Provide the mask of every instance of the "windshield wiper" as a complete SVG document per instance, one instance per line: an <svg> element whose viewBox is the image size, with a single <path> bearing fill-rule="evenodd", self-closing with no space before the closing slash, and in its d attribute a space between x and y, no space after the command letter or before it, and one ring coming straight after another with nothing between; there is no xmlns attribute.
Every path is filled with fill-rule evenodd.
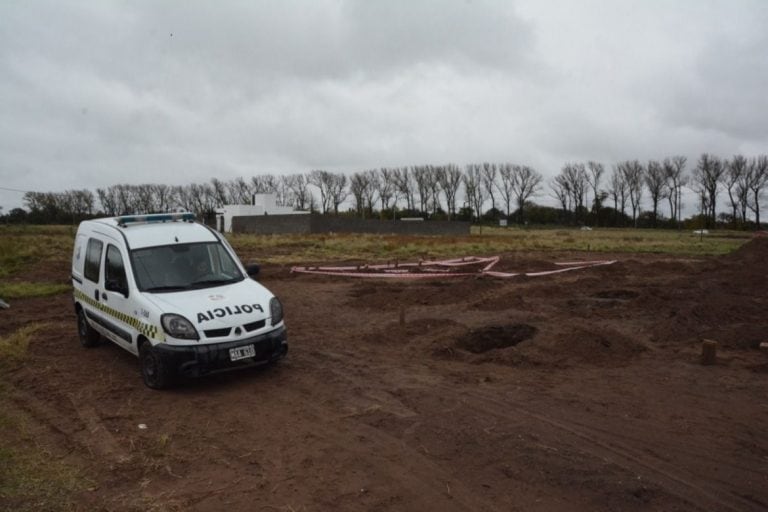
<svg viewBox="0 0 768 512"><path fill-rule="evenodd" d="M190 284L190 287L196 287L201 286L212 285L227 284L236 282L240 280L240 278L234 277L233 278L219 279L206 279L195 281Z"/></svg>
<svg viewBox="0 0 768 512"><path fill-rule="evenodd" d="M190 287L186 286L181 286L175 285L177 286L157 286L144 289L143 291L150 292L174 291L186 290Z"/></svg>

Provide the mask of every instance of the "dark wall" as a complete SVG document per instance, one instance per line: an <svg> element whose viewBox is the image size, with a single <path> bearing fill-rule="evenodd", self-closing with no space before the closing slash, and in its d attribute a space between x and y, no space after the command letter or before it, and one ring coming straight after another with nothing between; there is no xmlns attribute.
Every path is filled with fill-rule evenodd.
<svg viewBox="0 0 768 512"><path fill-rule="evenodd" d="M363 233L386 234L423 235L466 235L470 233L470 223L455 221L400 221L350 218L315 215L266 215L264 216L249 216L233 217L232 222L233 232L238 233L263 234L284 234L335 233Z"/></svg>
<svg viewBox="0 0 768 512"><path fill-rule="evenodd" d="M273 215L251 216L236 216L232 218L232 232L237 233L262 234L307 234L311 233L311 227L310 223L312 215L307 215L300 214L296 215Z"/></svg>

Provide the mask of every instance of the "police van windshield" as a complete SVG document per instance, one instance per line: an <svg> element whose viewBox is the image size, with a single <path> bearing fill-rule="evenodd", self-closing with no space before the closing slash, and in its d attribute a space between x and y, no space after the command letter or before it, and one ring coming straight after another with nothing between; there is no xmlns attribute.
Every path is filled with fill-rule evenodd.
<svg viewBox="0 0 768 512"><path fill-rule="evenodd" d="M216 242L203 243L180 244L132 250L132 261L137 284L140 290L151 292L169 292L211 287L240 281L245 278L230 255L220 243Z"/></svg>

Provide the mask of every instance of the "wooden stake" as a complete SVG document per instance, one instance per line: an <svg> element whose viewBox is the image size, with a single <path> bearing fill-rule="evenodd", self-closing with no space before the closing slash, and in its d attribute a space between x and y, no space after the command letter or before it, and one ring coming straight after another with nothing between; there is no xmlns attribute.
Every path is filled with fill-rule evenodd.
<svg viewBox="0 0 768 512"><path fill-rule="evenodd" d="M712 365L716 363L717 341L704 339L702 342L701 364L706 365Z"/></svg>

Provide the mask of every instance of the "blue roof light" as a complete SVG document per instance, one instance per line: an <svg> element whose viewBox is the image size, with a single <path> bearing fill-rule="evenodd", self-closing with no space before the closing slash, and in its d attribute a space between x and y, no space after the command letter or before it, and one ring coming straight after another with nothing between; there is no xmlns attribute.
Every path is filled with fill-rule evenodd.
<svg viewBox="0 0 768 512"><path fill-rule="evenodd" d="M195 214L188 212L182 213L154 214L121 216L116 218L117 224L124 227L129 224L144 223L150 223L176 221L193 222L195 221Z"/></svg>

